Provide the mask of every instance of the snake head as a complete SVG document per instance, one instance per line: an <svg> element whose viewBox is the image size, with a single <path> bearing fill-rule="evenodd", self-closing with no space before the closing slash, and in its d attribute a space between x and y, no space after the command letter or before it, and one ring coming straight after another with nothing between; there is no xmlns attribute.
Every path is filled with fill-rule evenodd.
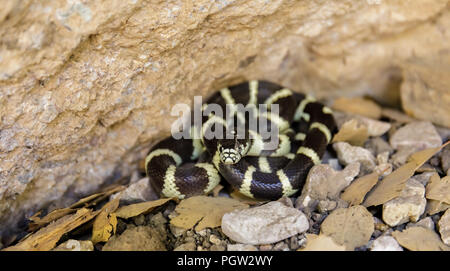
<svg viewBox="0 0 450 271"><path fill-rule="evenodd" d="M248 150L249 145L247 141L245 140L222 140L219 147L220 157L221 162L228 165L238 163L246 154Z"/></svg>

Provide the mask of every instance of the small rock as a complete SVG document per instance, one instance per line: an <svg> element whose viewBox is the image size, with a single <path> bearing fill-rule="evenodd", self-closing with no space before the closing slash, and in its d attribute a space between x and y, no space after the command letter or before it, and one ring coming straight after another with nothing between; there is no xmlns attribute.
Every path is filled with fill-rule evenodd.
<svg viewBox="0 0 450 271"><path fill-rule="evenodd" d="M217 236L212 234L211 236L210 234L209 241L210 242L213 244L218 245L222 244L222 240L218 237Z"/></svg>
<svg viewBox="0 0 450 271"><path fill-rule="evenodd" d="M170 230L175 237L179 237L183 235L186 231L186 229L179 227L177 227L171 224L169 224L169 226Z"/></svg>
<svg viewBox="0 0 450 271"><path fill-rule="evenodd" d="M441 164L442 168L444 172L448 172L450 169L450 146L446 146L441 152L440 154Z"/></svg>
<svg viewBox="0 0 450 271"><path fill-rule="evenodd" d="M196 245L194 242L188 242L190 243L186 243L182 244L174 249L174 251L195 251L197 250Z"/></svg>
<svg viewBox="0 0 450 271"><path fill-rule="evenodd" d="M337 206L337 202L333 201L326 200L323 200L319 201L317 208L320 213L323 213L334 210Z"/></svg>
<svg viewBox="0 0 450 271"><path fill-rule="evenodd" d="M388 229L390 228L385 224L380 219L376 217L374 217L374 227L375 229L383 232L387 230Z"/></svg>
<svg viewBox="0 0 450 271"><path fill-rule="evenodd" d="M439 232L441 236L442 241L447 245L450 246L450 209L447 209L447 210L442 216L439 221L438 225L439 229Z"/></svg>
<svg viewBox="0 0 450 271"><path fill-rule="evenodd" d="M136 226L140 226L144 225L145 221L145 216L142 214L139 215L133 218L133 221Z"/></svg>
<svg viewBox="0 0 450 271"><path fill-rule="evenodd" d="M158 231L150 227L144 226L137 226L139 227L128 228L119 236L112 236L110 240L103 246L103 251L165 251L166 249L164 244L163 239Z"/></svg>
<svg viewBox="0 0 450 271"><path fill-rule="evenodd" d="M213 245L208 249L211 251L225 251L226 249L225 245Z"/></svg>
<svg viewBox="0 0 450 271"><path fill-rule="evenodd" d="M52 250L55 251L93 251L94 249L93 243L90 240L82 241L71 239L70 239L63 243L62 243Z"/></svg>
<svg viewBox="0 0 450 271"><path fill-rule="evenodd" d="M259 248L260 251L268 251L272 250L272 248L273 246L269 244L263 244L265 245L260 245Z"/></svg>
<svg viewBox="0 0 450 271"><path fill-rule="evenodd" d="M384 163L377 165L374 170L376 172L382 176L383 177L387 176L388 175L393 172L393 168L392 164L388 163Z"/></svg>
<svg viewBox="0 0 450 271"><path fill-rule="evenodd" d="M337 154L339 160L343 165L347 165L359 162L361 165L361 171L364 173L368 173L373 172L376 165L375 161L375 157L373 155L370 151L358 146L353 146L346 142L338 142L333 144L333 147Z"/></svg>
<svg viewBox="0 0 450 271"><path fill-rule="evenodd" d="M340 194L353 180L359 173L359 163L354 163L347 166L341 171L336 171L328 165L324 164L317 165L312 168L309 173L301 194L296 201L296 207L301 209L306 208L306 212L313 211L320 201L338 201L340 198ZM332 204L326 206L322 205L321 207L325 209L333 207Z"/></svg>
<svg viewBox="0 0 450 271"><path fill-rule="evenodd" d="M396 153L391 156L391 162L394 166L398 167L406 163L406 162L410 155L418 151L420 149L417 147L403 147L403 146L399 148Z"/></svg>
<svg viewBox="0 0 450 271"><path fill-rule="evenodd" d="M297 250L300 246L297 236L292 236L294 237L289 238L289 248L292 250Z"/></svg>
<svg viewBox="0 0 450 271"><path fill-rule="evenodd" d="M427 228L434 231L435 225L431 217L427 217L425 218L424 218L415 223L408 223L406 228L415 227L413 226L418 226L422 227Z"/></svg>
<svg viewBox="0 0 450 271"><path fill-rule="evenodd" d="M425 172L420 174L419 174L412 177L410 178L414 179L419 182L425 187L426 187L431 176L435 174L435 172Z"/></svg>
<svg viewBox="0 0 450 271"><path fill-rule="evenodd" d="M111 196L111 200L117 197L120 197L120 201L125 202L123 203L129 204L147 201L155 200L159 198L158 194L154 191L151 185L150 185L148 177L139 180L139 181L132 183L124 190Z"/></svg>
<svg viewBox="0 0 450 271"><path fill-rule="evenodd" d="M272 249L272 250L277 251L289 251L289 248L287 244L283 242L278 242L280 243L275 244Z"/></svg>
<svg viewBox="0 0 450 271"><path fill-rule="evenodd" d="M211 247L211 243L210 243L206 240L205 239L202 243L202 246L206 248L207 248Z"/></svg>
<svg viewBox="0 0 450 271"><path fill-rule="evenodd" d="M288 207L294 207L294 206L291 199L288 197L285 196L277 200L279 202L283 204Z"/></svg>
<svg viewBox="0 0 450 271"><path fill-rule="evenodd" d="M365 143L364 147L369 150L371 151L374 156L387 152L388 154L392 154L394 152L393 148L389 145L390 144L383 139L384 138L378 137L374 137L376 138L371 138Z"/></svg>
<svg viewBox="0 0 450 271"><path fill-rule="evenodd" d="M247 244L269 244L277 242L299 233L305 232L309 227L308 219L302 212L294 208L288 207L279 202L275 201L260 206L248 209L238 210L225 214L222 219L222 232L231 239L237 242Z"/></svg>
<svg viewBox="0 0 450 271"><path fill-rule="evenodd" d="M403 249L398 243L392 236L381 236L374 240L370 248L371 251L403 251Z"/></svg>
<svg viewBox="0 0 450 271"><path fill-rule="evenodd" d="M383 209L382 213L383 221L387 223L391 227L410 221L414 222L418 220L421 214L424 212L427 201L424 197L425 193L425 189L423 185L419 182L415 180L410 178L406 183L405 187L399 196L383 204Z"/></svg>
<svg viewBox="0 0 450 271"><path fill-rule="evenodd" d="M391 146L395 149L399 149L400 147L413 148L417 148L417 150L422 150L428 148L432 148L441 146L442 140L436 129L431 122L425 121L418 121L407 124L396 131L390 138L390 142Z"/></svg>
<svg viewBox="0 0 450 271"><path fill-rule="evenodd" d="M227 247L227 251L258 251L257 247L253 246L254 245L240 244L228 244Z"/></svg>
<svg viewBox="0 0 450 271"><path fill-rule="evenodd" d="M157 213L150 218L149 223L151 225L156 229L163 235L167 234L166 233L166 225L168 221L167 220L162 214L160 211L159 213Z"/></svg>

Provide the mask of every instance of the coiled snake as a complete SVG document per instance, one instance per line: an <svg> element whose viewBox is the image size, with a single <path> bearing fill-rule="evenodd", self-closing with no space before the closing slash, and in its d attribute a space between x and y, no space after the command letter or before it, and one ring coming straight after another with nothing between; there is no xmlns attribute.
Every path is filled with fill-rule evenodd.
<svg viewBox="0 0 450 271"><path fill-rule="evenodd" d="M196 195L209 193L223 178L237 190L248 197L273 200L285 196L291 196L301 189L312 165L319 164L327 146L331 139L336 126L331 110L310 96L297 93L271 82L254 80L225 88L213 94L203 106L203 112L208 111L211 104L217 104L225 110L227 105L244 104L249 111L255 112L253 118L260 120L264 119L270 128L278 128L278 145L275 149L267 150L267 139L260 135L260 130L249 127L238 131L236 123L244 123L251 120L249 116L240 114L237 110L230 110L235 124L231 125L221 116L212 113L204 114L201 129L191 129L192 133L201 133L200 138L186 138L176 139L171 136L154 145L147 156L145 162L146 171L153 188L164 196L183 198ZM229 136L222 139L206 137L206 131L222 131ZM266 114L256 110L262 104L269 108ZM272 114L271 106L278 104L279 114Z"/></svg>

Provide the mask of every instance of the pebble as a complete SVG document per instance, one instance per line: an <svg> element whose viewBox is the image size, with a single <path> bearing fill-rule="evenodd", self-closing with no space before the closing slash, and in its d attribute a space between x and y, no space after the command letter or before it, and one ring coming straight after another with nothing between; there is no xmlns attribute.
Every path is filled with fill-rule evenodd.
<svg viewBox="0 0 450 271"><path fill-rule="evenodd" d="M93 243L89 240L83 241L71 239L70 239L65 242L62 243L52 250L55 251L93 251L94 249Z"/></svg>
<svg viewBox="0 0 450 271"><path fill-rule="evenodd" d="M385 223L392 227L401 224L411 221L416 222L419 218L424 212L427 201L424 197L425 193L425 187L419 182L415 180L410 178L406 183L405 187L399 196L383 204L382 218Z"/></svg>
<svg viewBox="0 0 450 271"><path fill-rule="evenodd" d="M355 163L348 165L341 171L336 171L331 166L324 164L314 166L310 171L308 175L300 197L297 198L295 206L298 208L302 209L306 208L308 213L315 209L315 207L319 204L322 211L327 211L336 208L336 201L340 200L340 194L354 179L359 173L359 163ZM330 201L334 201L335 203L330 203Z"/></svg>
<svg viewBox="0 0 450 271"><path fill-rule="evenodd" d="M188 243L184 243L174 249L174 251L195 251L197 250L196 245L194 242L190 242Z"/></svg>
<svg viewBox="0 0 450 271"><path fill-rule="evenodd" d="M102 250L107 251L165 251L166 249L164 242L162 241L166 239L162 237L159 231L147 226L136 226L138 227L127 228L121 235L117 236L112 236L108 242L104 245Z"/></svg>
<svg viewBox="0 0 450 271"><path fill-rule="evenodd" d="M408 228L418 226L426 228L434 231L435 225L431 217L427 217L422 219L417 222L413 223L408 223L406 228Z"/></svg>
<svg viewBox="0 0 450 271"><path fill-rule="evenodd" d="M450 246L450 209L446 209L448 210L443 214L438 223L439 232L441 236L442 241L447 245Z"/></svg>
<svg viewBox="0 0 450 271"><path fill-rule="evenodd" d="M302 212L294 208L286 206L280 202L274 201L257 207L230 212L225 214L222 218L222 230L225 235L236 242L255 245L260 244L271 244L290 237L299 233L305 232L309 227L308 219Z"/></svg>
<svg viewBox="0 0 450 271"><path fill-rule="evenodd" d="M403 251L403 249L393 237L384 235L379 237L373 241L370 247L371 252L372 251Z"/></svg>
<svg viewBox="0 0 450 271"><path fill-rule="evenodd" d="M227 248L223 245L213 245L208 249L211 251L225 251L226 249Z"/></svg>
<svg viewBox="0 0 450 271"><path fill-rule="evenodd" d="M260 245L259 248L260 251L268 251L272 250L272 248L273 246L269 244L262 244L264 245Z"/></svg>
<svg viewBox="0 0 450 271"><path fill-rule="evenodd" d="M142 214L139 215L133 218L133 221L136 226L140 226L144 225L145 221L145 216Z"/></svg>
<svg viewBox="0 0 450 271"><path fill-rule="evenodd" d="M447 146L441 151L440 156L442 168L445 173L446 171L448 176L449 175L448 173L450 169L450 146Z"/></svg>
<svg viewBox="0 0 450 271"><path fill-rule="evenodd" d="M389 153L387 154L391 154L394 152L393 148L389 145L390 144L383 139L384 138L378 137L374 137L376 138L371 138L365 143L364 147L372 152L373 155L375 156L382 153L387 152Z"/></svg>
<svg viewBox="0 0 450 271"><path fill-rule="evenodd" d="M429 182L431 176L435 174L435 172L426 172L424 173L423 173L416 175L412 177L411 178L419 182L420 182L425 188L428 183L428 180Z"/></svg>
<svg viewBox="0 0 450 271"><path fill-rule="evenodd" d="M209 240L209 242L213 244L218 245L222 244L222 240L218 237L215 235L210 235Z"/></svg>
<svg viewBox="0 0 450 271"><path fill-rule="evenodd" d="M442 140L439 134L436 129L431 122L427 121L415 121L404 126L395 131L390 138L390 142L391 146L395 149L399 149L401 147L411 148L415 148L418 150L422 150L428 148L432 148L441 146Z"/></svg>
<svg viewBox="0 0 450 271"><path fill-rule="evenodd" d="M373 154L368 150L357 146L353 146L346 142L338 142L333 144L333 147L337 154L339 160L343 165L347 165L359 162L361 165L361 171L364 173L372 173L376 165L375 158Z"/></svg>
<svg viewBox="0 0 450 271"><path fill-rule="evenodd" d="M258 251L257 247L253 246L254 245L242 244L228 244L227 247L227 251Z"/></svg>
<svg viewBox="0 0 450 271"><path fill-rule="evenodd" d="M131 184L124 190L111 196L111 200L117 197L120 197L120 201L125 202L123 203L129 204L148 201L155 200L159 198L158 194L154 191L149 182L148 176L139 180Z"/></svg>
<svg viewBox="0 0 450 271"><path fill-rule="evenodd" d="M384 225L383 221L376 217L374 217L374 227L375 229L383 232L387 230L389 228L385 223Z"/></svg>
<svg viewBox="0 0 450 271"><path fill-rule="evenodd" d="M277 251L289 251L289 249L288 245L284 242L280 242L276 244L275 244L272 249L272 250Z"/></svg>
<svg viewBox="0 0 450 271"><path fill-rule="evenodd" d="M169 226L170 230L175 237L179 237L183 235L186 231L186 229L179 227L177 227L171 224L169 224Z"/></svg>
<svg viewBox="0 0 450 271"><path fill-rule="evenodd" d="M419 149L418 147L403 147L403 146L399 148L396 153L392 155L391 159L391 163L395 166L398 167L406 163L406 162L410 155L420 150Z"/></svg>

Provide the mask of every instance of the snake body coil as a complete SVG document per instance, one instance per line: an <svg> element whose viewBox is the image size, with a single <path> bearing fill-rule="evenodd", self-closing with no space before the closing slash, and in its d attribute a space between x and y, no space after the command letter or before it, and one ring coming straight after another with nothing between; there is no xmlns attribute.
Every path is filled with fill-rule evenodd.
<svg viewBox="0 0 450 271"><path fill-rule="evenodd" d="M220 182L221 177L244 195L254 198L273 200L285 196L293 195L302 188L308 173L313 165L319 164L327 146L331 139L336 126L331 110L310 96L292 92L291 90L270 82L253 80L223 89L213 95L203 106L203 110L208 112L203 119L202 126L191 130L201 134L200 138L186 139L176 139L169 137L156 144L147 155L145 163L147 174L154 189L164 196L181 198L208 193ZM267 150L267 140L261 134L259 128L246 127L243 131L237 129L239 123L246 123L252 118L235 110L231 110L233 122L231 126L223 117L213 113L208 106L218 104L225 112L226 106L241 104L254 113L253 118L266 121L270 128L277 128L279 132L277 148ZM220 131L231 136L224 139L211 138L206 136L207 131ZM269 110L262 115L257 109L260 104L266 105ZM273 114L271 108L275 104L279 105L279 114Z"/></svg>

